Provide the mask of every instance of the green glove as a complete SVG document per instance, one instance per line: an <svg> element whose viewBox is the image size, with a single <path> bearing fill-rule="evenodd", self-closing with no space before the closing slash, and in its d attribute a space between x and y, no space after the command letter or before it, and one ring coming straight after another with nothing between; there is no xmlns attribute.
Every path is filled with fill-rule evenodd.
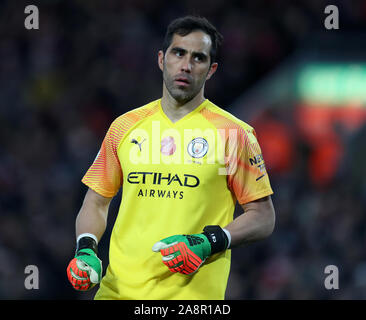
<svg viewBox="0 0 366 320"><path fill-rule="evenodd" d="M67 275L70 282L75 289L84 291L90 289L94 286L101 281L102 271L102 264L101 260L97 256L96 251L96 244L91 244L93 239L85 237L86 238L81 238L78 244L78 248L74 258L70 262L67 268Z"/></svg>
<svg viewBox="0 0 366 320"><path fill-rule="evenodd" d="M154 244L152 248L153 252L161 252L162 256L162 262L168 267L171 272L179 272L183 274L192 274L196 272L210 255L221 251L227 249L229 242L227 235L219 226L208 226L204 228L204 232L200 234L186 235L175 235L161 240Z"/></svg>

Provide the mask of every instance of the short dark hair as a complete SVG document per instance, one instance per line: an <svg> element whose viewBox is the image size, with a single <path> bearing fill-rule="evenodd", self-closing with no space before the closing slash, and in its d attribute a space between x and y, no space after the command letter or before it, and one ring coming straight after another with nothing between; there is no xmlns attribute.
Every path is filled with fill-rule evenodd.
<svg viewBox="0 0 366 320"><path fill-rule="evenodd" d="M212 43L210 53L210 59L211 63L215 62L216 57L219 46L222 45L223 37L217 30L206 18L202 17L189 15L184 17L178 18L172 21L169 25L166 32L163 43L163 49L164 54L170 45L174 34L177 34L181 36L185 36L196 30L200 30L209 35Z"/></svg>

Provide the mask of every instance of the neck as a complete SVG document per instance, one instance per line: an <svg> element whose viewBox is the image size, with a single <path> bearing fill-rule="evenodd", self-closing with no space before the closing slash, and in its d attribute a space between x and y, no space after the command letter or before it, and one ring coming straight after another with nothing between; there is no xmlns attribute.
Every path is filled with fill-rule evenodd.
<svg viewBox="0 0 366 320"><path fill-rule="evenodd" d="M172 97L164 85L163 88L163 95L161 101L161 105L163 110L166 115L173 123L177 121L195 109L204 102L205 98L203 94L203 87L200 91L194 98L186 102L182 103L179 102Z"/></svg>

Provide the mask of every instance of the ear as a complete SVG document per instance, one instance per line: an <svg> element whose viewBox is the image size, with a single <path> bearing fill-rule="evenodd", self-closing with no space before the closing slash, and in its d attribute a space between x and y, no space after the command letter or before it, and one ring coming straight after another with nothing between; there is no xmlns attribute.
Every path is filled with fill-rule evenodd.
<svg viewBox="0 0 366 320"><path fill-rule="evenodd" d="M158 64L161 71L163 71L164 67L163 69L164 61L163 63L164 59L164 52L161 50L159 50L158 55Z"/></svg>
<svg viewBox="0 0 366 320"><path fill-rule="evenodd" d="M206 80L209 80L216 71L218 67L218 63L215 62L211 64L210 68L206 77Z"/></svg>

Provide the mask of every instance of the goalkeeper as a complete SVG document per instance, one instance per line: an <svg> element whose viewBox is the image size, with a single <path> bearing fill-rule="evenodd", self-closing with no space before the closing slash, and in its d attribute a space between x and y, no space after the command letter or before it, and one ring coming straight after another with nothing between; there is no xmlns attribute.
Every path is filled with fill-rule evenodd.
<svg viewBox="0 0 366 320"><path fill-rule="evenodd" d="M89 187L76 220L76 251L67 268L68 279L76 290L88 290L99 283L95 299L224 299L231 263L231 249L269 236L274 229L275 216L271 198L272 191L255 131L252 127L222 109L204 97L205 82L213 76L217 69L216 54L223 37L205 18L187 16L173 21L168 27L162 49L158 53L158 64L163 76L162 98L130 111L118 117L111 125L103 141L97 156L81 181ZM105 232L110 202L122 186L123 190L119 211L110 237L109 263L104 275L101 261L98 257L98 243ZM236 201L241 205L244 213L233 219ZM188 131L192 134L188 139L186 135Z"/></svg>

